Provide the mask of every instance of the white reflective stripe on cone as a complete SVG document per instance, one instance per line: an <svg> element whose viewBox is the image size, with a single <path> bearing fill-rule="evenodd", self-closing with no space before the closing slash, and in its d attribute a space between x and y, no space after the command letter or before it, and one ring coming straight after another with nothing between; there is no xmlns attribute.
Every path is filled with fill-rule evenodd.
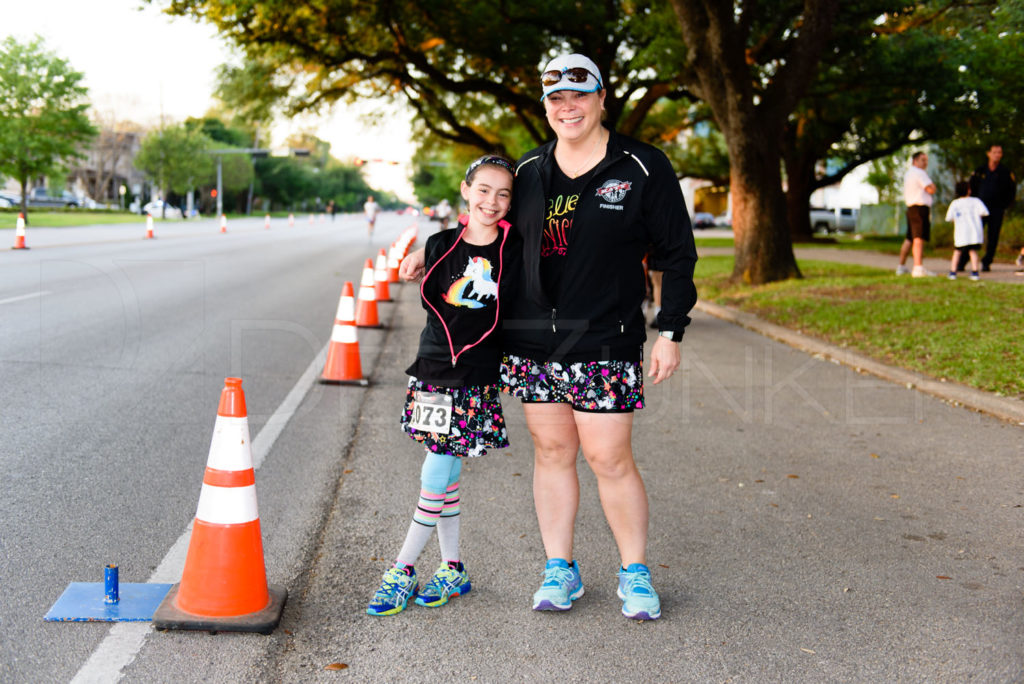
<svg viewBox="0 0 1024 684"><path fill-rule="evenodd" d="M207 465L211 468L227 471L237 471L251 469L253 464L247 417L230 417L217 415Z"/></svg>
<svg viewBox="0 0 1024 684"><path fill-rule="evenodd" d="M357 335L355 326L350 324L342 325L335 324L332 330L331 342L337 342L350 344L357 342Z"/></svg>
<svg viewBox="0 0 1024 684"><path fill-rule="evenodd" d="M353 321L355 318L355 303L354 298L347 296L343 296L340 300L336 315L336 320L341 321Z"/></svg>
<svg viewBox="0 0 1024 684"><path fill-rule="evenodd" d="M374 282L374 270L371 268L364 268L361 280L361 286L373 286Z"/></svg>
<svg viewBox="0 0 1024 684"><path fill-rule="evenodd" d="M385 282L388 280L386 267L375 269L375 282Z"/></svg>
<svg viewBox="0 0 1024 684"><path fill-rule="evenodd" d="M365 285L361 286L359 292L358 299L364 301L376 301L374 289L372 283L369 285Z"/></svg>
<svg viewBox="0 0 1024 684"><path fill-rule="evenodd" d="M256 491L255 484L242 487L222 487L203 483L195 518L212 524L238 524L251 522L258 519Z"/></svg>

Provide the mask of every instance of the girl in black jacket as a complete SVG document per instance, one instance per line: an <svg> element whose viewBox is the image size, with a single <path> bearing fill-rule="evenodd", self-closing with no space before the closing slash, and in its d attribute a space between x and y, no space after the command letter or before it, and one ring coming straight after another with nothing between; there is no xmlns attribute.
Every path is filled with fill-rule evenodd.
<svg viewBox="0 0 1024 684"><path fill-rule="evenodd" d="M406 370L411 375L401 422L404 432L426 447L419 501L403 546L391 568L387 570L366 611L372 615L390 615L402 611L411 597L420 605L436 607L470 590L471 584L459 555L459 530L461 458L485 455L487 448L505 448L508 444L497 384L502 349L497 334L513 276L520 270L521 245L510 235L510 223L503 221L511 202L513 164L508 159L485 155L471 164L460 187L470 213L460 218L461 228L433 234L426 243L426 274L421 285L421 300L428 314L415 362ZM436 526L443 562L420 592L414 564Z"/></svg>

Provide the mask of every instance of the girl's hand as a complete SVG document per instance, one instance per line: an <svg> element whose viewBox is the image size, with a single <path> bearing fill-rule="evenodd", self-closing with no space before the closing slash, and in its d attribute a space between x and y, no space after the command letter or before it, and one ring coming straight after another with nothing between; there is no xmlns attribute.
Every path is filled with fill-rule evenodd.
<svg viewBox="0 0 1024 684"><path fill-rule="evenodd" d="M399 277L406 282L411 282L416 281L423 277L425 261L424 248L421 248L409 254L401 261L399 269Z"/></svg>
<svg viewBox="0 0 1024 684"><path fill-rule="evenodd" d="M655 378L652 384L657 384L671 377L680 364L681 358L679 344L659 335L652 348L649 377Z"/></svg>

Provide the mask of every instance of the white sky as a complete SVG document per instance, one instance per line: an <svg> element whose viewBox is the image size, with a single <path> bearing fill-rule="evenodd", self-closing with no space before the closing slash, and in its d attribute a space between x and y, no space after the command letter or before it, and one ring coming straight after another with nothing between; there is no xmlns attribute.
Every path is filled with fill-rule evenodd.
<svg viewBox="0 0 1024 684"><path fill-rule="evenodd" d="M211 105L216 66L233 60L231 51L211 26L162 14L157 6L143 6L140 0L35 0L4 2L0 39L12 34L25 43L38 33L48 48L84 74L91 102L99 112L112 112L119 119L133 120L144 125L158 125L162 119L178 122L190 116L202 116ZM337 109L328 117L279 122L274 131L274 144L280 144L290 133L307 130L331 143L331 155L345 162L355 157L402 160L403 166L370 163L363 167L368 181L375 188L393 191L406 199L413 199L405 164L414 150L408 134L408 113L395 112L382 127L369 127L360 120L357 109Z"/></svg>

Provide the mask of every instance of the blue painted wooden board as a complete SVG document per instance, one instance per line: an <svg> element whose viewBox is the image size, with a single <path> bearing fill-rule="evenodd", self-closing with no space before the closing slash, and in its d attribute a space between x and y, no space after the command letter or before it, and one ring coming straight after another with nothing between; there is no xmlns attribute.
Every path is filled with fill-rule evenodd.
<svg viewBox="0 0 1024 684"><path fill-rule="evenodd" d="M92 583L76 582L70 584L44 617L44 621L100 621L107 622L130 621L151 621L156 609L171 588L172 584L119 583L119 601L113 605L105 603L105 583Z"/></svg>

